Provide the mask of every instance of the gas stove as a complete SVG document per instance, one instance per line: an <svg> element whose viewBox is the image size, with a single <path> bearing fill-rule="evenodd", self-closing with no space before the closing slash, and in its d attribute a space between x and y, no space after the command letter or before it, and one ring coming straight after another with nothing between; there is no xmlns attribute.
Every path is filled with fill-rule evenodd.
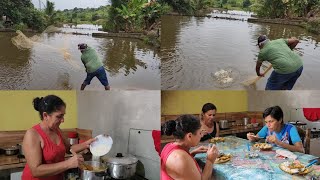
<svg viewBox="0 0 320 180"><path fill-rule="evenodd" d="M134 175L133 177L126 179L122 179L125 180L149 180L138 175ZM82 179L78 177L80 176L74 176L70 177L67 177L64 179L69 180L80 180ZM118 180L120 179L115 179L111 177L107 176L109 177L105 177L102 179L107 180Z"/></svg>
<svg viewBox="0 0 320 180"><path fill-rule="evenodd" d="M138 175L134 175L134 176L128 179L125 180L147 180L147 179ZM116 180L116 179L109 177L105 177L106 180Z"/></svg>
<svg viewBox="0 0 320 180"><path fill-rule="evenodd" d="M318 128L319 129L315 128L312 128L311 131L311 138L319 138L320 136L320 129Z"/></svg>
<svg viewBox="0 0 320 180"><path fill-rule="evenodd" d="M65 179L68 180L83 180L80 177L80 173L78 169L70 169L65 172ZM135 174L135 175L127 179L121 179L124 180L149 180L137 174ZM120 179L115 179L109 176L106 176L101 179L108 180L118 180Z"/></svg>

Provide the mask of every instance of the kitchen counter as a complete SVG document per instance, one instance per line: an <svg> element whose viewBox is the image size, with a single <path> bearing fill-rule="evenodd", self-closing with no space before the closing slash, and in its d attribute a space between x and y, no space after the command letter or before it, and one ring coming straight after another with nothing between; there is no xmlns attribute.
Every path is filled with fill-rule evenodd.
<svg viewBox="0 0 320 180"><path fill-rule="evenodd" d="M228 129L220 129L220 135L227 135L241 133L249 132L258 131L262 128L262 126L254 127L249 128L245 126L234 126Z"/></svg>
<svg viewBox="0 0 320 180"><path fill-rule="evenodd" d="M25 162L24 157L22 161L22 158L18 158L18 156L16 155L8 156L4 155L0 155L0 170L3 170L15 168L20 168L25 166Z"/></svg>
<svg viewBox="0 0 320 180"><path fill-rule="evenodd" d="M5 155L0 155L0 170L4 170L16 168L23 168L25 166L26 162L25 158L21 157L18 157L18 155L7 156ZM71 154L66 154L65 157L67 160L70 156L71 158Z"/></svg>
<svg viewBox="0 0 320 180"><path fill-rule="evenodd" d="M220 136L231 135L241 133L255 132L260 130L262 127L263 126L253 127L249 128L245 126L232 126L231 128L227 129L220 129ZM164 144L174 141L174 137L172 136L163 136L165 137L161 139L161 144Z"/></svg>

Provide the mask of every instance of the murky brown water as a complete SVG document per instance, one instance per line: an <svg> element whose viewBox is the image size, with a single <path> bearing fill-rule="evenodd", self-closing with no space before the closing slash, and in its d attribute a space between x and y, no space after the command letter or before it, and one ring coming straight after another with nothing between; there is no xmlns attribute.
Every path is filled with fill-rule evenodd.
<svg viewBox="0 0 320 180"><path fill-rule="evenodd" d="M282 38L286 38L294 36L302 40L297 47L302 52L302 57L304 64L304 70L302 75L297 82L294 89L310 90L320 89L319 79L320 75L320 49L318 45L320 37L310 33L299 27L274 24L260 24L249 23L246 21L248 14L239 14L235 18L244 18L244 21L238 21L210 18L205 18L170 16L162 16L162 23L161 56L161 89L222 89L222 88L215 83L212 74L220 69L231 68L239 74L237 79L231 86L223 89L246 89L241 83L242 82L256 76L255 73L255 63L259 50L257 46L257 37L261 34L267 34L270 39ZM260 80L257 84L257 89L262 91L265 87L266 81L270 74L270 71L266 77ZM221 16L233 16L229 15L217 14Z"/></svg>
<svg viewBox="0 0 320 180"><path fill-rule="evenodd" d="M98 31L96 26L78 26L78 28L90 28L90 30L86 29L77 29L63 28L63 32L72 32L89 33L89 35L76 35L61 33L55 33L45 34L40 42L34 45L31 50L20 50L12 44L11 39L17 33L0 32L0 89L18 89L29 89L33 90L52 89L79 89L86 76L86 72L80 59L81 54L77 47L77 43L86 43L96 49L103 61L108 75L108 79L112 89L160 89L160 58L156 50L146 45L141 40L114 38L93 38L90 33ZM85 89L103 90L103 87L95 77L91 84ZM62 48L65 48L67 52L71 55L70 60L65 60ZM30 37L34 34L25 34Z"/></svg>

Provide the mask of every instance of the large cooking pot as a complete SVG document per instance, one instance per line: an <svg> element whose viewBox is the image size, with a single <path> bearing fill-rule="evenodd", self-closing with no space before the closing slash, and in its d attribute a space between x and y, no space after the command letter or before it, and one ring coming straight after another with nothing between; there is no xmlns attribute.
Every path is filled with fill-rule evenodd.
<svg viewBox="0 0 320 180"><path fill-rule="evenodd" d="M302 128L300 129L306 130L306 125L308 124L299 121L295 121L294 123L294 121L290 121L289 124L295 125L297 127Z"/></svg>
<svg viewBox="0 0 320 180"><path fill-rule="evenodd" d="M20 149L16 146L11 146L9 147L3 148L4 152L5 150L5 155L11 156L9 155L14 155L18 154L19 150Z"/></svg>
<svg viewBox="0 0 320 180"><path fill-rule="evenodd" d="M219 121L220 129L228 129L229 127L229 125L228 120L221 120Z"/></svg>
<svg viewBox="0 0 320 180"><path fill-rule="evenodd" d="M79 167L80 174L81 180L104 180L108 175L106 169L106 168L103 164L98 161L85 161L84 164ZM92 169L93 167L93 171Z"/></svg>
<svg viewBox="0 0 320 180"><path fill-rule="evenodd" d="M107 171L109 175L113 178L118 179L126 179L131 177L135 175L136 171L136 166L138 162L138 159L135 157L130 155L124 156L123 157L122 153L116 153L118 154L114 157L108 157L104 158L104 160L107 166Z"/></svg>

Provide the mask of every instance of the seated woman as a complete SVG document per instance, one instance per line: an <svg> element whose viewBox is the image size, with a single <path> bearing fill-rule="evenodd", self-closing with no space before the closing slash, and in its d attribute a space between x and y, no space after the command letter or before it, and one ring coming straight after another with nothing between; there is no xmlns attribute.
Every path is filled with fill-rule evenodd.
<svg viewBox="0 0 320 180"><path fill-rule="evenodd" d="M207 103L203 105L201 115L200 114L200 119L202 126L207 133L201 138L201 141L204 141L210 139L214 137L219 137L219 130L220 132L219 124L214 118L216 114L217 109L215 105L211 103Z"/></svg>
<svg viewBox="0 0 320 180"><path fill-rule="evenodd" d="M212 173L213 164L218 155L218 151L214 144L212 147L204 148L206 147L200 147L189 153L190 148L198 145L202 136L201 125L199 120L195 116L189 115L181 115L175 122L174 120L168 121L162 125L161 130L162 134L168 135L168 136L172 135L176 138L175 142L166 144L161 153L161 180L168 180L177 179L190 180L211 179ZM205 166L202 173L193 156L198 153L202 153L207 152L207 157Z"/></svg>
<svg viewBox="0 0 320 180"><path fill-rule="evenodd" d="M252 134L254 133L249 133L247 134L247 138L251 141L256 141L262 138L266 139L268 142L289 150L292 151L300 152L304 153L304 150L302 142L300 137L295 126L290 124L285 124L283 121L283 113L282 109L278 106L273 106L275 107L270 107L265 110L263 114L263 117L266 124L258 133L257 135Z"/></svg>

